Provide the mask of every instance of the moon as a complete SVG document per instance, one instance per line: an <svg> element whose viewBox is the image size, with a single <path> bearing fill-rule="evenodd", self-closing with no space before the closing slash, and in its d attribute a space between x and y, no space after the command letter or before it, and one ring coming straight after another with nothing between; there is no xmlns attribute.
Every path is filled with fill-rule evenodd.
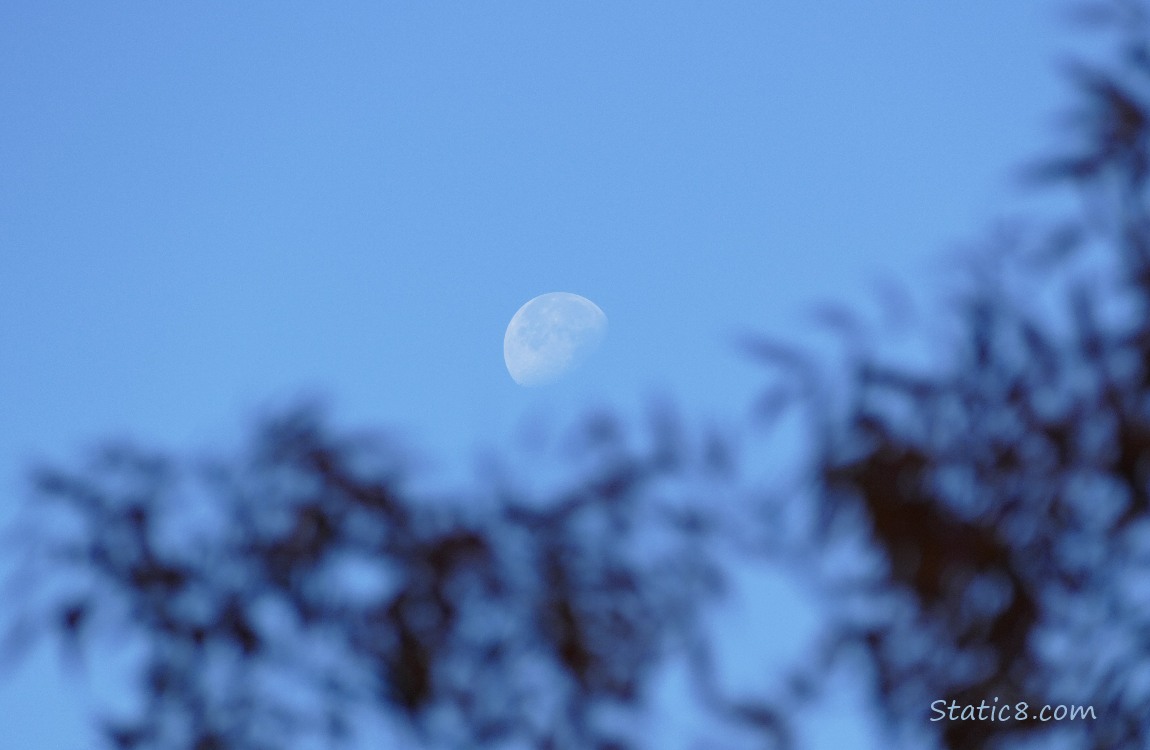
<svg viewBox="0 0 1150 750"><path fill-rule="evenodd" d="M579 295L566 292L552 292L535 297L519 308L509 323L504 336L504 358L507 369L513 380L520 385L531 387L553 382L586 359L604 340L607 328L607 317L595 303Z"/></svg>

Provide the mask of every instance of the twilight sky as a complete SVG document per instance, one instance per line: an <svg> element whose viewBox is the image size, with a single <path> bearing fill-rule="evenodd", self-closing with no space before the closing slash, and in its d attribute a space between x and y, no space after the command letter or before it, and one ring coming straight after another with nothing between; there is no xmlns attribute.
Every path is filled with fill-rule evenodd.
<svg viewBox="0 0 1150 750"><path fill-rule="evenodd" d="M702 418L737 417L762 377L731 348L731 335L749 329L803 338L804 315L816 301L871 301L876 278L890 278L920 290L936 282L935 258L1017 203L1009 171L1050 141L1050 116L1067 97L1054 64L1068 39L1050 2L875 0L638 3L226 2L164 3L7 0L0 9L0 521L19 500L21 471L34 456L68 459L101 435L128 435L177 450L233 442L252 414L305 392L326 395L343 423L390 426L424 452L444 476L463 476L475 447L507 441L525 419L563 420L590 403L632 410L660 392ZM531 297L550 291L571 291L594 300L610 318L610 336L595 366L552 388L528 390L514 384L503 365L502 336L511 315ZM86 701L64 686L46 650L0 686L0 733L18 747L73 748L84 739Z"/></svg>

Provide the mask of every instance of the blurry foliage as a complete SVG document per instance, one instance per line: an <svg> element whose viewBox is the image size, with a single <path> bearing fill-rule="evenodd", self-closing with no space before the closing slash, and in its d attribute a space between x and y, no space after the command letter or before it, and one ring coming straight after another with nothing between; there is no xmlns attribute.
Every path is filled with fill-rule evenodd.
<svg viewBox="0 0 1150 750"><path fill-rule="evenodd" d="M957 303L959 338L944 343L941 367L926 374L864 353L852 358L846 382L848 407L830 414L817 394L803 401L823 430L810 476L817 498L816 553L860 537L884 560L876 571L826 585L854 608L834 626L828 649L863 649L873 665L877 697L892 724L938 731L948 749L1048 745L1058 736L1081 748L1150 747L1150 382L1150 220L1146 200L1150 138L1150 52L1146 8L1133 2L1091 5L1085 18L1111 24L1120 37L1120 63L1114 72L1076 62L1068 68L1080 96L1069 155L1044 161L1028 170L1027 178L1069 184L1085 198L1083 216L1031 235L1007 234L990 245L975 275L978 281ZM1099 719L1085 723L945 721L927 728L926 707L936 698L972 705L996 696L1004 703L1094 705ZM1113 271L1070 279L1059 288L1062 325L1010 283L1020 272L1028 283L1056 284L1057 266L1036 270L1030 259L1064 258L1078 249Z"/></svg>
<svg viewBox="0 0 1150 750"><path fill-rule="evenodd" d="M794 747L794 712L844 659L865 658L877 706L891 729L930 736L947 748L1013 747L1067 737L1075 748L1150 747L1150 220L1145 199L1150 170L1150 37L1142 4L1116 1L1085 6L1078 20L1111 27L1121 52L1113 71L1077 62L1067 68L1079 98L1068 152L1028 168L1028 179L1067 184L1084 196L1084 211L1040 232L1008 233L993 240L956 307L958 338L937 342L937 365L926 371L885 359L863 341L850 311L829 308L820 319L850 342L842 363L826 367L802 349L773 341L747 341L749 354L779 366L779 378L753 408L761 418L800 413L812 444L801 490L778 500L740 484L742 454L718 436L689 436L668 411L658 414L645 444L611 416L592 415L566 446L578 479L544 496L516 485L516 470L499 471L458 498L429 498L410 491L403 454L383 441L337 434L317 411L299 407L264 422L248 447L231 459L193 465L125 446L107 446L87 467L38 470L6 643L17 653L37 634L54 633L76 661L115 644L140 644L134 711L110 711L101 724L108 748L227 750L324 746L354 739L365 714L393 719L414 746L638 749L652 674L672 657L689 661L699 704L764 747ZM823 633L809 661L764 688L760 699L722 695L702 613L722 597L725 549L752 555L783 555L809 573L827 603ZM1099 719L1085 723L928 721L931 701L971 703L992 699L1094 706ZM1058 265L1077 252L1117 271L1096 284L1074 275L1057 287ZM1059 323L1011 280L1056 290ZM733 492L742 514L707 493ZM847 548L859 564L826 564Z"/></svg>
<svg viewBox="0 0 1150 750"><path fill-rule="evenodd" d="M706 515L663 506L640 489L658 472L684 471L680 456L660 445L641 455L618 439L619 425L605 417L593 421L574 450L606 459L584 484L547 504L521 503L509 487L445 502L406 491L402 464L384 442L331 435L317 410L302 407L265 422L241 459L182 469L167 459L123 446L110 447L80 471L40 470L35 479L42 533L26 537L34 544L18 579L25 590L13 636L53 630L79 652L104 640L145 643L136 687L144 700L134 715L107 718L103 730L112 748L283 748L319 738L335 742L350 737L357 710L386 711L409 725L413 742L462 747L504 746L622 748L631 746L595 718L606 709L626 709L642 700L645 677L667 651L695 639L695 609L718 585L700 538L707 534ZM49 518L60 505L81 522L60 537ZM664 532L660 545L637 540L655 530Z"/></svg>

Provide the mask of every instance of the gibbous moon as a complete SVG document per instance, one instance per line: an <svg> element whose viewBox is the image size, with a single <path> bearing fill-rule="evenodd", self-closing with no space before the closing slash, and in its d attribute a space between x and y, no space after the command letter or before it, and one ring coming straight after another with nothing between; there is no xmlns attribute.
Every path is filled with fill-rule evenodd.
<svg viewBox="0 0 1150 750"><path fill-rule="evenodd" d="M563 292L552 292L535 297L522 306L511 319L504 336L504 355L506 366L513 380L522 386L536 386L552 382L585 359L605 338L608 318L596 304L579 295Z"/></svg>

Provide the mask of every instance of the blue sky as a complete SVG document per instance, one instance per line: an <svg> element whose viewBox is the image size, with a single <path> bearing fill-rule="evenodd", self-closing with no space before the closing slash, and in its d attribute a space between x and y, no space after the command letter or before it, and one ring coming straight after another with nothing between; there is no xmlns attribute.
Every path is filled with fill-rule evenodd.
<svg viewBox="0 0 1150 750"><path fill-rule="evenodd" d="M762 377L731 348L731 334L753 329L804 340L804 313L822 299L866 302L877 278L895 279L929 296L932 263L948 246L970 237L1017 200L1009 170L1049 141L1050 115L1067 97L1053 64L1068 39L1051 3L873 1L489 3L94 3L12 0L0 6L0 466L0 519L16 504L21 469L35 456L66 458L101 435L126 435L181 450L234 439L251 414L304 392L326 395L344 422L389 426L425 451L445 475L466 469L475 446L506 441L527 418L562 420L593 402L630 410L661 392L704 419L735 417ZM512 382L502 362L502 332L515 311L532 296L566 290L593 299L610 318L610 336L594 367L553 388L526 390ZM0 733L22 747L63 747L83 736L83 704L54 677L54 660L44 655L0 688Z"/></svg>

